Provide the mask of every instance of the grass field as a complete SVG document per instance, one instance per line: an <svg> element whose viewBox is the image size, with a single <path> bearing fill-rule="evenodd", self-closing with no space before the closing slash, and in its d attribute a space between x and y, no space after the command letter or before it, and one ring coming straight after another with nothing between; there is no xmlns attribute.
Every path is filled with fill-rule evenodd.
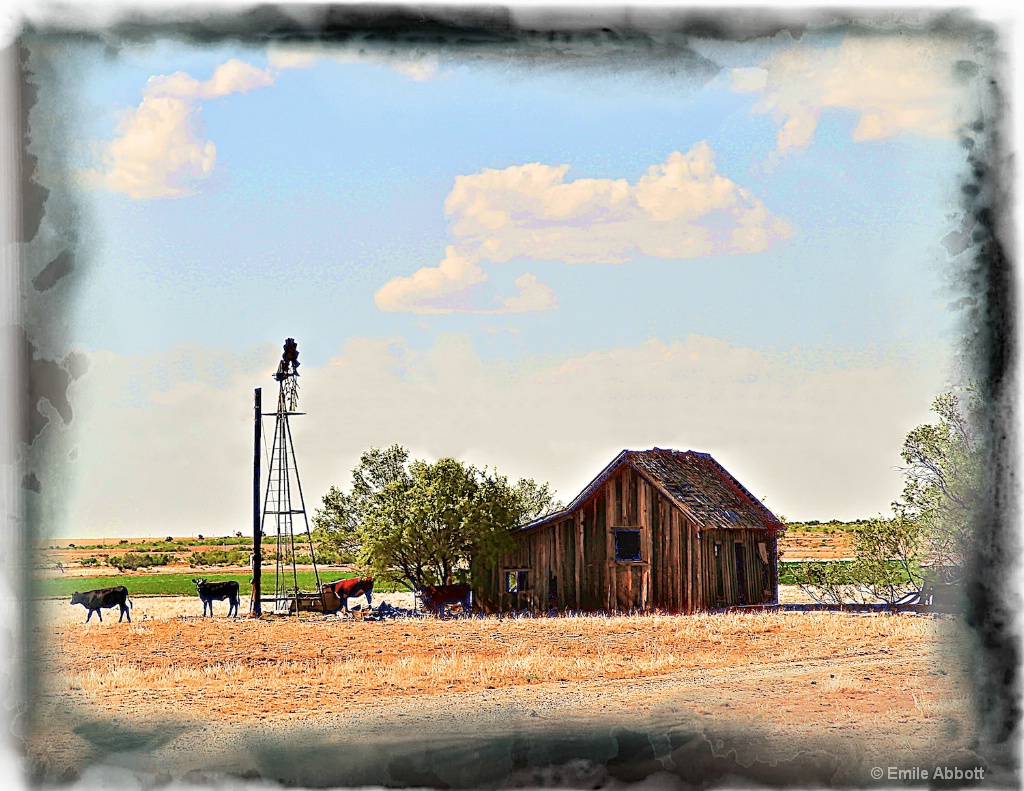
<svg viewBox="0 0 1024 791"><path fill-rule="evenodd" d="M59 576L33 579L33 595L46 598L68 597L74 592L124 585L132 595L188 596L196 593L192 578L204 578L210 581L234 580L240 583L240 595L247 596L251 593L251 574L247 572L212 572L208 570L193 569L186 572L174 573L100 574L93 576ZM297 577L300 590L312 592L315 588L315 579L312 571L300 570ZM783 585L795 584L791 568L797 564L782 562L779 567L779 582ZM274 585L273 570L264 569L260 589L265 593L272 593ZM401 591L405 589L392 583L377 579L375 583L375 591L382 593ZM320 574L321 581L328 581L357 575L355 573L332 570Z"/></svg>
<svg viewBox="0 0 1024 791"><path fill-rule="evenodd" d="M238 582L241 596L246 597L251 594L251 574L247 572L235 573L220 573L196 570L176 573L117 575L35 579L33 583L33 592L35 596L51 598L65 598L75 592L123 585L129 589L129 595L189 596L196 594L196 587L192 582L192 578L204 578L210 581L234 580ZM312 571L299 570L298 583L300 590L312 592L315 588L315 578ZM264 569L261 584L261 592L269 594L274 592L274 572ZM385 593L401 589L382 581L375 581L374 592ZM355 575L332 573L320 573L321 581L329 581Z"/></svg>

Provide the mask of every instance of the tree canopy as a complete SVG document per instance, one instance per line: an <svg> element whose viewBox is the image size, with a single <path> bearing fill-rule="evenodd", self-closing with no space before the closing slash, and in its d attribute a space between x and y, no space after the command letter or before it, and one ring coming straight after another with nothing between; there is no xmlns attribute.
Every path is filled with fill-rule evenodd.
<svg viewBox="0 0 1024 791"><path fill-rule="evenodd" d="M363 453L352 473L352 486L348 493L332 486L313 520L319 532L336 545L355 554L361 564L378 576L391 576L414 590L426 584L451 582L455 576L467 574L472 562L490 563L510 544L509 530L559 508L548 485L524 478L513 484L493 470L481 470L449 457L433 462L410 460L407 449L394 445L386 449L372 448Z"/></svg>
<svg viewBox="0 0 1024 791"><path fill-rule="evenodd" d="M897 520L916 525L920 532L923 557L930 565L960 569L973 554L974 542L973 522L977 511L981 481L982 438L980 424L981 403L976 388L966 389L964 400L951 392L935 398L931 409L940 417L937 423L918 426L907 435L901 455L907 466L901 468L906 482L901 498L892 504Z"/></svg>
<svg viewBox="0 0 1024 791"><path fill-rule="evenodd" d="M892 503L893 518L875 518L858 527L854 537L855 559L847 565L807 563L797 572L803 588L820 600L834 602L874 598L893 604L922 589L927 567L941 571L944 577L956 579L974 551L974 527L982 482L982 433L979 425L982 406L976 387L971 386L960 396L950 391L934 399L932 409L939 421L918 426L906 435L902 450L904 487L900 498Z"/></svg>

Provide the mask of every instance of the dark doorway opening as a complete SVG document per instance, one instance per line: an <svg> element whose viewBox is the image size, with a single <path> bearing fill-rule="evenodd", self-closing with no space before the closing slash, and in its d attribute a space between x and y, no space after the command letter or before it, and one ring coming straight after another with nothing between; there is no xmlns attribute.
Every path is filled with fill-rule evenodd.
<svg viewBox="0 0 1024 791"><path fill-rule="evenodd" d="M739 604L743 605L749 603L746 590L747 586L744 547L740 542L736 542L735 546L736 564L736 576L739 600Z"/></svg>
<svg viewBox="0 0 1024 791"><path fill-rule="evenodd" d="M725 603L726 598L725 593L723 566L725 561L722 552L722 544L715 541L714 546L715 572L716 574L716 592L715 590L716 603L720 605Z"/></svg>

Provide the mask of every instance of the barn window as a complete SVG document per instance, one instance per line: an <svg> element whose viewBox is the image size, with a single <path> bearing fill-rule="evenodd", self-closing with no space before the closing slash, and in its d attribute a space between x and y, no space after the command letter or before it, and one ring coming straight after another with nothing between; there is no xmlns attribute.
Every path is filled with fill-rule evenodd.
<svg viewBox="0 0 1024 791"><path fill-rule="evenodd" d="M640 530L615 530L615 561L641 561Z"/></svg>
<svg viewBox="0 0 1024 791"><path fill-rule="evenodd" d="M529 570L512 570L506 572L506 591L509 593L515 593L530 590L529 575Z"/></svg>

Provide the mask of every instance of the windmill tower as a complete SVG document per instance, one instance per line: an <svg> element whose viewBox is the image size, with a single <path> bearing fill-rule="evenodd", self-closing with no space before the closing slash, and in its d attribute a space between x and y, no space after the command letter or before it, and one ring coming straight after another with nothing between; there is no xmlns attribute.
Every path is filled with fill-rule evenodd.
<svg viewBox="0 0 1024 791"><path fill-rule="evenodd" d="M268 520L276 534L274 611L278 613L293 611L299 613L299 590L296 552L305 542L312 563L317 592L320 588L320 583L289 422L289 417L304 414L296 411L298 403L298 349L294 339L288 338L285 343L282 358L274 377L280 385L276 412L265 414L276 418L260 531L267 536ZM295 522L300 524L299 546L296 545ZM301 535L304 527L305 541Z"/></svg>

